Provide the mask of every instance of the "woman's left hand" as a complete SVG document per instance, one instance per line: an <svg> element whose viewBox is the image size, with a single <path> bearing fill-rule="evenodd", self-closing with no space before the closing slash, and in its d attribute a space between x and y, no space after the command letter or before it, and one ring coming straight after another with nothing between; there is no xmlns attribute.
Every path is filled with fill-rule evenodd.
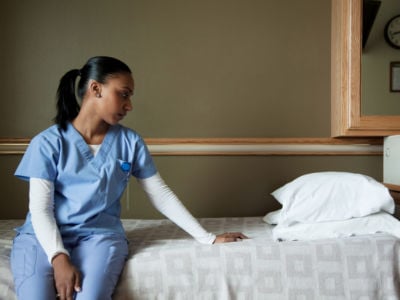
<svg viewBox="0 0 400 300"><path fill-rule="evenodd" d="M239 232L227 232L229 233L225 233L217 235L215 240L214 243L224 243L240 241L243 239L248 239L248 237L243 234Z"/></svg>

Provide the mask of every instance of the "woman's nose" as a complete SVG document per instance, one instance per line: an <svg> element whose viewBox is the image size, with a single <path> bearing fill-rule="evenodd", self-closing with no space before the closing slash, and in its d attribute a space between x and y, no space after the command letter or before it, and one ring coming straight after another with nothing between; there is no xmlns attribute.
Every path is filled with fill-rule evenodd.
<svg viewBox="0 0 400 300"><path fill-rule="evenodd" d="M133 107L132 105L132 101L130 100L126 103L125 108L126 111L131 111Z"/></svg>

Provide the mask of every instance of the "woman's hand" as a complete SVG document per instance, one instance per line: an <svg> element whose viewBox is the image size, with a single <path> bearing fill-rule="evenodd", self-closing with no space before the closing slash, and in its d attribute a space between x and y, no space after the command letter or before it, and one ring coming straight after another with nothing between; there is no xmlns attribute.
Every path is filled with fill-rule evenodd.
<svg viewBox="0 0 400 300"><path fill-rule="evenodd" d="M214 243L220 243L235 242L239 240L241 241L243 239L247 239L248 237L243 234L239 232L227 232L229 233L225 233L217 235L215 240Z"/></svg>
<svg viewBox="0 0 400 300"><path fill-rule="evenodd" d="M79 292L81 289L81 283L80 273L77 269L71 262L68 255L62 253L58 255L53 258L52 263L54 271L54 276L55 284L57 292L57 299L68 300L72 300L74 292Z"/></svg>

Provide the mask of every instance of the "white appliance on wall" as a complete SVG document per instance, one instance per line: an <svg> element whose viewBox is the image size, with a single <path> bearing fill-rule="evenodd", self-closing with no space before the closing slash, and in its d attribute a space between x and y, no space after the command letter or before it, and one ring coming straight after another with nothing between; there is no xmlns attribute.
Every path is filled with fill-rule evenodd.
<svg viewBox="0 0 400 300"><path fill-rule="evenodd" d="M383 171L384 175L383 182L388 184L399 185L400 187L400 135L395 135L393 136L389 136L384 138L384 162Z"/></svg>

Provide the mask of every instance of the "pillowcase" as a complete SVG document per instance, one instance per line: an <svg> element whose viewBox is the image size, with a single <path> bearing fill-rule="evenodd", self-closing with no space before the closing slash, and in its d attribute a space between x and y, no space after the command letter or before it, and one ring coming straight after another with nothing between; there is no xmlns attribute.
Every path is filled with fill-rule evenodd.
<svg viewBox="0 0 400 300"><path fill-rule="evenodd" d="M280 220L280 217L281 209L267 213L263 218L263 221L271 225L275 225L279 224Z"/></svg>
<svg viewBox="0 0 400 300"><path fill-rule="evenodd" d="M369 176L354 173L342 172L318 172L304 175L299 177L271 193L282 206L279 223L286 226L297 223L308 223L345 220L365 216L382 211L393 214L395 206L394 201L386 187Z"/></svg>
<svg viewBox="0 0 400 300"><path fill-rule="evenodd" d="M357 235L362 235L380 233L390 234L400 239L400 221L395 218L391 215L385 212L378 213L363 217L340 221L313 223L298 223L288 227L277 225L272 229L273 239L277 241L284 240L311 240L333 238L345 237Z"/></svg>

